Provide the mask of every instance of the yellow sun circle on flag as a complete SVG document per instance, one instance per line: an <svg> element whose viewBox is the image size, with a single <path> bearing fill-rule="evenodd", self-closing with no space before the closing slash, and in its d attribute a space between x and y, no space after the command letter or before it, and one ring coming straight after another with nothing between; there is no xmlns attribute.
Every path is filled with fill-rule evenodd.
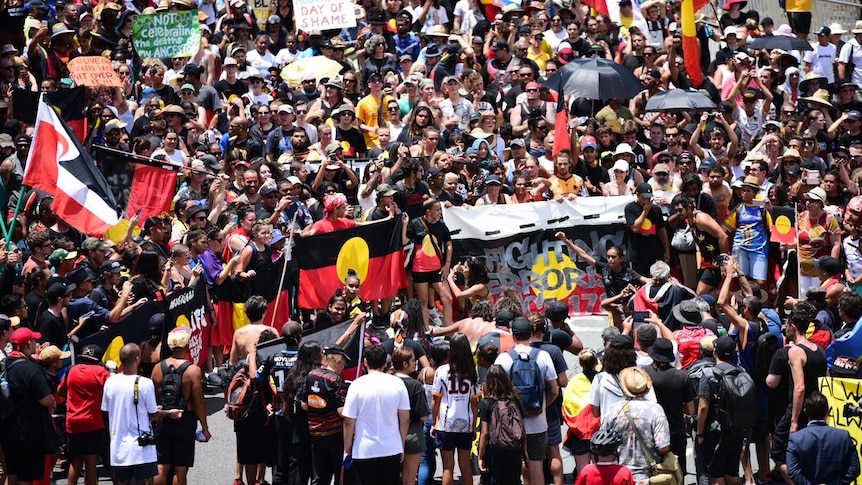
<svg viewBox="0 0 862 485"><path fill-rule="evenodd" d="M537 258L537 262L532 266L531 271L541 279L541 283L535 283L531 280L531 286L534 286L534 291L541 287L542 298L556 300L564 300L570 296L577 288L577 283L572 283L570 287L564 279L565 268L576 268L575 263L570 259L568 255L553 252L548 254L547 262L543 257ZM536 284L541 285L535 289Z"/></svg>
<svg viewBox="0 0 862 485"><path fill-rule="evenodd" d="M779 234L785 235L789 233L791 229L791 222L789 218L785 215L781 215L776 218L774 225Z"/></svg>
<svg viewBox="0 0 862 485"><path fill-rule="evenodd" d="M185 315L181 315L177 318L176 325L177 328L182 327L190 327L190 323L188 319Z"/></svg>
<svg viewBox="0 0 862 485"><path fill-rule="evenodd" d="M653 223L647 218L646 218L643 223L641 229L643 231L647 231L653 227Z"/></svg>
<svg viewBox="0 0 862 485"><path fill-rule="evenodd" d="M369 248L365 240L359 237L353 237L344 244L339 252L336 263L336 271L341 282L347 277L349 268L355 271L361 282L365 281L367 276L370 256Z"/></svg>
<svg viewBox="0 0 862 485"><path fill-rule="evenodd" d="M422 245L422 250L424 254L429 257L436 256L436 252L434 248L434 245L429 235L427 235L423 238Z"/></svg>
<svg viewBox="0 0 862 485"><path fill-rule="evenodd" d="M345 140L344 140L340 142L342 149L345 153L349 151L351 147L349 142Z"/></svg>
<svg viewBox="0 0 862 485"><path fill-rule="evenodd" d="M118 366L120 362L120 350L125 344L124 339L120 336L116 336L110 343L104 353L102 359L103 363L113 360Z"/></svg>

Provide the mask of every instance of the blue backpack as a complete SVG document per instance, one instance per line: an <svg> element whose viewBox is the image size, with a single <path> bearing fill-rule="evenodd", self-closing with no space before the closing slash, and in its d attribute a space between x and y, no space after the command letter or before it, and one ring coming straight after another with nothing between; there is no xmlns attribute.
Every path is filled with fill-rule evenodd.
<svg viewBox="0 0 862 485"><path fill-rule="evenodd" d="M511 348L508 352L513 361L509 374L515 389L519 394L528 416L537 416L542 413L544 402L545 380L537 361L540 349L534 348L527 354Z"/></svg>

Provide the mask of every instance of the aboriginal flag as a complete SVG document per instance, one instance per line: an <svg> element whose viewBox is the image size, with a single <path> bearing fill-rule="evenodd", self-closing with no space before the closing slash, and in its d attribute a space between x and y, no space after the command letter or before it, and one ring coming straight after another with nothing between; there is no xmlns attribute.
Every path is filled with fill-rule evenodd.
<svg viewBox="0 0 862 485"><path fill-rule="evenodd" d="M366 301L394 296L400 288L406 287L406 277L401 240L401 218L393 218L348 229L297 239L295 254L300 270L299 307L310 309L324 308L337 289L341 286L350 268L356 272L361 281L360 296Z"/></svg>
<svg viewBox="0 0 862 485"><path fill-rule="evenodd" d="M54 92L44 93L53 107L59 111L61 117L70 127L79 141L84 142L87 133L86 120L84 115L85 105L85 87L80 87L68 89L62 89ZM19 89L12 91L12 105L14 118L26 124L32 125L36 123L37 114L39 103L40 93Z"/></svg>

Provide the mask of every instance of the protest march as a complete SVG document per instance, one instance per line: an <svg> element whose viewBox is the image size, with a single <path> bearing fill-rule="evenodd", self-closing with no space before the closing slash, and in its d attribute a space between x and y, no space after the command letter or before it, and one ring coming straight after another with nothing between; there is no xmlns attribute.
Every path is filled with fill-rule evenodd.
<svg viewBox="0 0 862 485"><path fill-rule="evenodd" d="M860 473L862 422L862 3L836 0L459 0L5 0L0 11L0 413L0 484L95 484L108 474L114 484L189 484L197 447L211 447L212 400L232 423L236 452L218 451L220 461L235 464L234 485L588 484L854 484Z"/></svg>

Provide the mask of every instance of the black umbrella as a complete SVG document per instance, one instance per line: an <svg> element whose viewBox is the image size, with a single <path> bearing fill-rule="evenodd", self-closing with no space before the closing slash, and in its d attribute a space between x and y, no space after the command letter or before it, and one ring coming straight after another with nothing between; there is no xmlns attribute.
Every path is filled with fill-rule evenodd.
<svg viewBox="0 0 862 485"><path fill-rule="evenodd" d="M809 51L814 50L808 41L794 36L778 35L774 35L757 38L748 46L753 49L764 49L768 50L777 49L781 49L788 52L792 50L796 50Z"/></svg>
<svg viewBox="0 0 862 485"><path fill-rule="evenodd" d="M576 59L563 66L546 81L544 85L566 95L597 100L616 99L630 99L634 97L645 88L637 77L627 68L610 60L602 58L588 58L586 59Z"/></svg>
<svg viewBox="0 0 862 485"><path fill-rule="evenodd" d="M652 96L648 99L644 110L648 112L682 110L686 111L702 109L715 109L716 105L711 99L698 91L681 89L675 89L659 93Z"/></svg>

